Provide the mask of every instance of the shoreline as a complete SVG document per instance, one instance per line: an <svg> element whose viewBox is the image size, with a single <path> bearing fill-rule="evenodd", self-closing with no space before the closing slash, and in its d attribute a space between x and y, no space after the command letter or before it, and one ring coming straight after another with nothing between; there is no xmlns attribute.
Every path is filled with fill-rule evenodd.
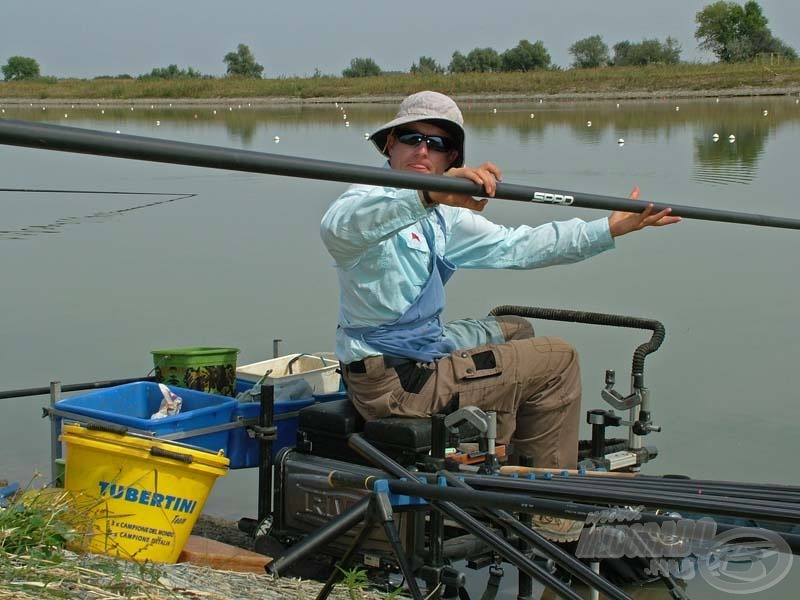
<svg viewBox="0 0 800 600"><path fill-rule="evenodd" d="M238 104L258 106L313 105L333 103L354 104L394 104L403 99L403 94L395 95L339 96L305 98L299 97L224 97L202 98L132 98L128 99L110 98L0 98L0 106L19 106L27 104L33 106L71 106L86 107L90 105L119 106L144 106L149 105L162 107L166 105L181 107ZM644 90L597 92L567 92L548 94L525 94L504 92L492 94L450 94L457 102L502 102L506 103L543 101L564 102L582 102L623 100L648 101L677 98L689 99L762 97L767 96L800 96L800 86L781 87L749 87L722 89L694 90L669 89L648 91Z"/></svg>

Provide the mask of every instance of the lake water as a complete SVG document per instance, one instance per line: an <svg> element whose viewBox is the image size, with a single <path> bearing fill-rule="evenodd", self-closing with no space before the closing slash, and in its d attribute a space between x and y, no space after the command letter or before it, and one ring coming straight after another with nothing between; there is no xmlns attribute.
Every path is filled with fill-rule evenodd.
<svg viewBox="0 0 800 600"><path fill-rule="evenodd" d="M0 146L2 188L146 192L159 195L0 192L0 337L0 390L146 375L152 369L152 348L202 345L239 347L239 364L272 358L273 339L282 338L281 353L331 351L337 311L337 287L332 265L319 240L318 225L326 206L346 187L342 184ZM659 457L645 468L648 473L681 473L701 478L800 484L796 461L800 395L791 374L798 366L798 231L687 220L675 226L621 237L615 250L576 265L527 272L463 271L449 284L447 318L482 315L498 304L558 307L633 315L663 321L667 334L663 347L647 359L646 379L652 395L654 422L664 428L644 441L659 446ZM467 124L467 162L494 161L503 168L505 182L624 197L638 184L644 200L800 218L798 152L800 140L800 105L795 97L596 103L462 104ZM364 135L392 117L395 107L355 104L333 105L263 108L221 102L217 105L177 109L165 105L125 107L3 106L3 117L38 120L87 128L368 165L382 161ZM536 321L539 333L560 335L577 345L582 357L585 408L600 408L605 368L617 369L617 382L627 381L633 349L649 337L645 332ZM36 469L49 476L49 425L40 415L46 396L2 401L0 477L27 481ZM256 472L252 469L234 472L217 482L206 511L233 518L256 515ZM507 225L604 216L599 211L492 200L484 214ZM713 588L692 582L692 597L717 597ZM788 586L779 585L764 594L788 598Z"/></svg>

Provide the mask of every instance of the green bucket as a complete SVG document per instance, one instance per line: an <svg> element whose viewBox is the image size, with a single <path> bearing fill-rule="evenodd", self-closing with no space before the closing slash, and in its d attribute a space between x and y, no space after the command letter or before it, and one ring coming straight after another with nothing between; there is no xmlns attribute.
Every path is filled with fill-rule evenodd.
<svg viewBox="0 0 800 600"><path fill-rule="evenodd" d="M187 347L156 350L152 350L156 381L171 385L200 391L234 397L235 395L236 360L239 349L235 348L201 347Z"/></svg>

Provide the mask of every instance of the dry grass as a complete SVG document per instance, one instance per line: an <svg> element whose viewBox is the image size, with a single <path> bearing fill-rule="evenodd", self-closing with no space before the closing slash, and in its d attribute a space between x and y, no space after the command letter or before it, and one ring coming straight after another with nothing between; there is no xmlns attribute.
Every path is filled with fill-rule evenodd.
<svg viewBox="0 0 800 600"><path fill-rule="evenodd" d="M228 600L232 599L301 600L317 595L322 587L320 582L216 570L184 563L177 564L137 563L101 555L71 552L67 547L80 547L84 532L91 530L91 522L87 520L88 507L68 492L57 488L44 488L36 490L31 489L14 497L7 507L0 509L0 598L12 600L31 600L77 598L84 600L140 599L161 600L184 599ZM331 597L337 600L376 600L387 595L365 591L361 580L346 580L336 587ZM351 579L359 573L354 570Z"/></svg>
<svg viewBox="0 0 800 600"><path fill-rule="evenodd" d="M755 63L727 64L688 64L671 66L617 67L555 71L535 71L524 73L475 73L440 75L395 74L364 78L319 77L263 79L259 80L222 78L170 80L106 79L90 80L67 79L50 82L0 82L0 98L56 99L75 98L112 100L193 98L198 99L250 98L283 99L386 97L396 98L421 89L436 89L452 95L519 95L529 97L542 95L654 93L660 91L731 90L757 88L796 88L800 86L800 60L774 65Z"/></svg>

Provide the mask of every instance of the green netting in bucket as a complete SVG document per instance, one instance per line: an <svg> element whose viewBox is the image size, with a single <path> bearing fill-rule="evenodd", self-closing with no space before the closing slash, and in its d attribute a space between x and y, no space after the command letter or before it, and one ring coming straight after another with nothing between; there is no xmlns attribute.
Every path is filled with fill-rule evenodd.
<svg viewBox="0 0 800 600"><path fill-rule="evenodd" d="M230 396L235 396L236 361L239 348L203 347L187 347L156 350L152 350L156 381L171 385L212 393Z"/></svg>

